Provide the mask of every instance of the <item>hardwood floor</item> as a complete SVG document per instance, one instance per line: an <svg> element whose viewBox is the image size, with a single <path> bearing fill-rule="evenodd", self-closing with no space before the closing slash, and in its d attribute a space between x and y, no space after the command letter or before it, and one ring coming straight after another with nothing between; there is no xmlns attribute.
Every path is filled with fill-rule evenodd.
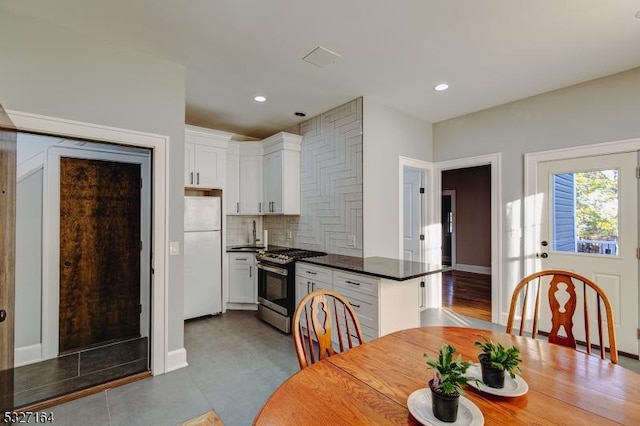
<svg viewBox="0 0 640 426"><path fill-rule="evenodd" d="M443 272L442 287L442 298L443 307L459 314L491 322L491 275L479 274L460 271Z"/></svg>

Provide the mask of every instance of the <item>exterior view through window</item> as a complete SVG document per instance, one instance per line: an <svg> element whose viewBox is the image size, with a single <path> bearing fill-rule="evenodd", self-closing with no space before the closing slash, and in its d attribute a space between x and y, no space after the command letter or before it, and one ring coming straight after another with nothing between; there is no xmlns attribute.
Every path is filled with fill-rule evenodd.
<svg viewBox="0 0 640 426"><path fill-rule="evenodd" d="M596 254L618 256L619 226L619 175L618 170L594 170L581 172L557 174L553 175L553 247L555 251Z"/></svg>

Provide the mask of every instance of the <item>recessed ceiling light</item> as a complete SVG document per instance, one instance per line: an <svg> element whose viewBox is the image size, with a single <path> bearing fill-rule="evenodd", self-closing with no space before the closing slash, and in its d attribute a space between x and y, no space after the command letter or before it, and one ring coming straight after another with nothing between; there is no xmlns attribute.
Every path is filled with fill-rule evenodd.
<svg viewBox="0 0 640 426"><path fill-rule="evenodd" d="M257 102L264 102L266 101L266 97L261 95L257 95L259 96L255 96L254 99Z"/></svg>
<svg viewBox="0 0 640 426"><path fill-rule="evenodd" d="M434 85L434 90L437 91L443 91L448 89L449 87L449 85L445 83L441 83L435 86Z"/></svg>

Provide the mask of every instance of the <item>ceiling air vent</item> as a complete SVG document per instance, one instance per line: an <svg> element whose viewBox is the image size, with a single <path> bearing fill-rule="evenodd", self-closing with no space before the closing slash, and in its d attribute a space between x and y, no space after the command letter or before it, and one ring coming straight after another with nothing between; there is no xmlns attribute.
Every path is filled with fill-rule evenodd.
<svg viewBox="0 0 640 426"><path fill-rule="evenodd" d="M319 46L312 51L302 59L307 62L317 66L323 68L330 64L337 62L341 57L340 55L327 49L323 47Z"/></svg>

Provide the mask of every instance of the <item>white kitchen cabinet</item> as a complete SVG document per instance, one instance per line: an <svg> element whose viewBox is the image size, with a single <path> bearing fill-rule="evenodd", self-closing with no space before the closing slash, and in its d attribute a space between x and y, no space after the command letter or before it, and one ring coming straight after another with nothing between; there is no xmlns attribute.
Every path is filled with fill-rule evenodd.
<svg viewBox="0 0 640 426"><path fill-rule="evenodd" d="M251 253L229 253L229 303L257 303L257 272L255 264L255 256Z"/></svg>
<svg viewBox="0 0 640 426"><path fill-rule="evenodd" d="M296 306L305 295L313 291L321 289L333 290L332 277L332 271L331 269L309 264L298 263L296 265Z"/></svg>
<svg viewBox="0 0 640 426"><path fill-rule="evenodd" d="M263 181L264 187L264 214L300 214L300 155L302 136L281 132L262 141L264 150L264 177Z"/></svg>
<svg viewBox="0 0 640 426"><path fill-rule="evenodd" d="M185 171L184 182L186 187L195 188L209 188L224 189L226 176L226 152L229 140L234 134L225 132L192 126L186 126L185 131Z"/></svg>
<svg viewBox="0 0 640 426"><path fill-rule="evenodd" d="M241 142L231 141L229 145L226 162L227 178L225 201L225 212L229 215L257 215L262 214L263 204L262 196L263 192L262 182L263 176L263 150L260 142Z"/></svg>
<svg viewBox="0 0 640 426"><path fill-rule="evenodd" d="M262 214L263 201L262 194L263 160L262 156L256 155L244 155L240 157L240 165L239 169L240 173L240 194L239 198L240 206L240 211L244 214Z"/></svg>
<svg viewBox="0 0 640 426"><path fill-rule="evenodd" d="M341 294L346 298L357 313L366 341L385 335L398 330L420 326L420 310L418 301L421 293L421 283L425 278L421 277L400 281L364 274L351 272L340 269L306 263L302 260L296 263L296 298L297 304L307 291L308 282L315 279L316 284L315 288L326 288L331 289Z"/></svg>
<svg viewBox="0 0 640 426"><path fill-rule="evenodd" d="M225 209L225 213L228 215L232 215L239 214L240 199L239 173L240 168L239 161L239 155L232 153L231 149L227 150L226 163L226 181L223 193Z"/></svg>

